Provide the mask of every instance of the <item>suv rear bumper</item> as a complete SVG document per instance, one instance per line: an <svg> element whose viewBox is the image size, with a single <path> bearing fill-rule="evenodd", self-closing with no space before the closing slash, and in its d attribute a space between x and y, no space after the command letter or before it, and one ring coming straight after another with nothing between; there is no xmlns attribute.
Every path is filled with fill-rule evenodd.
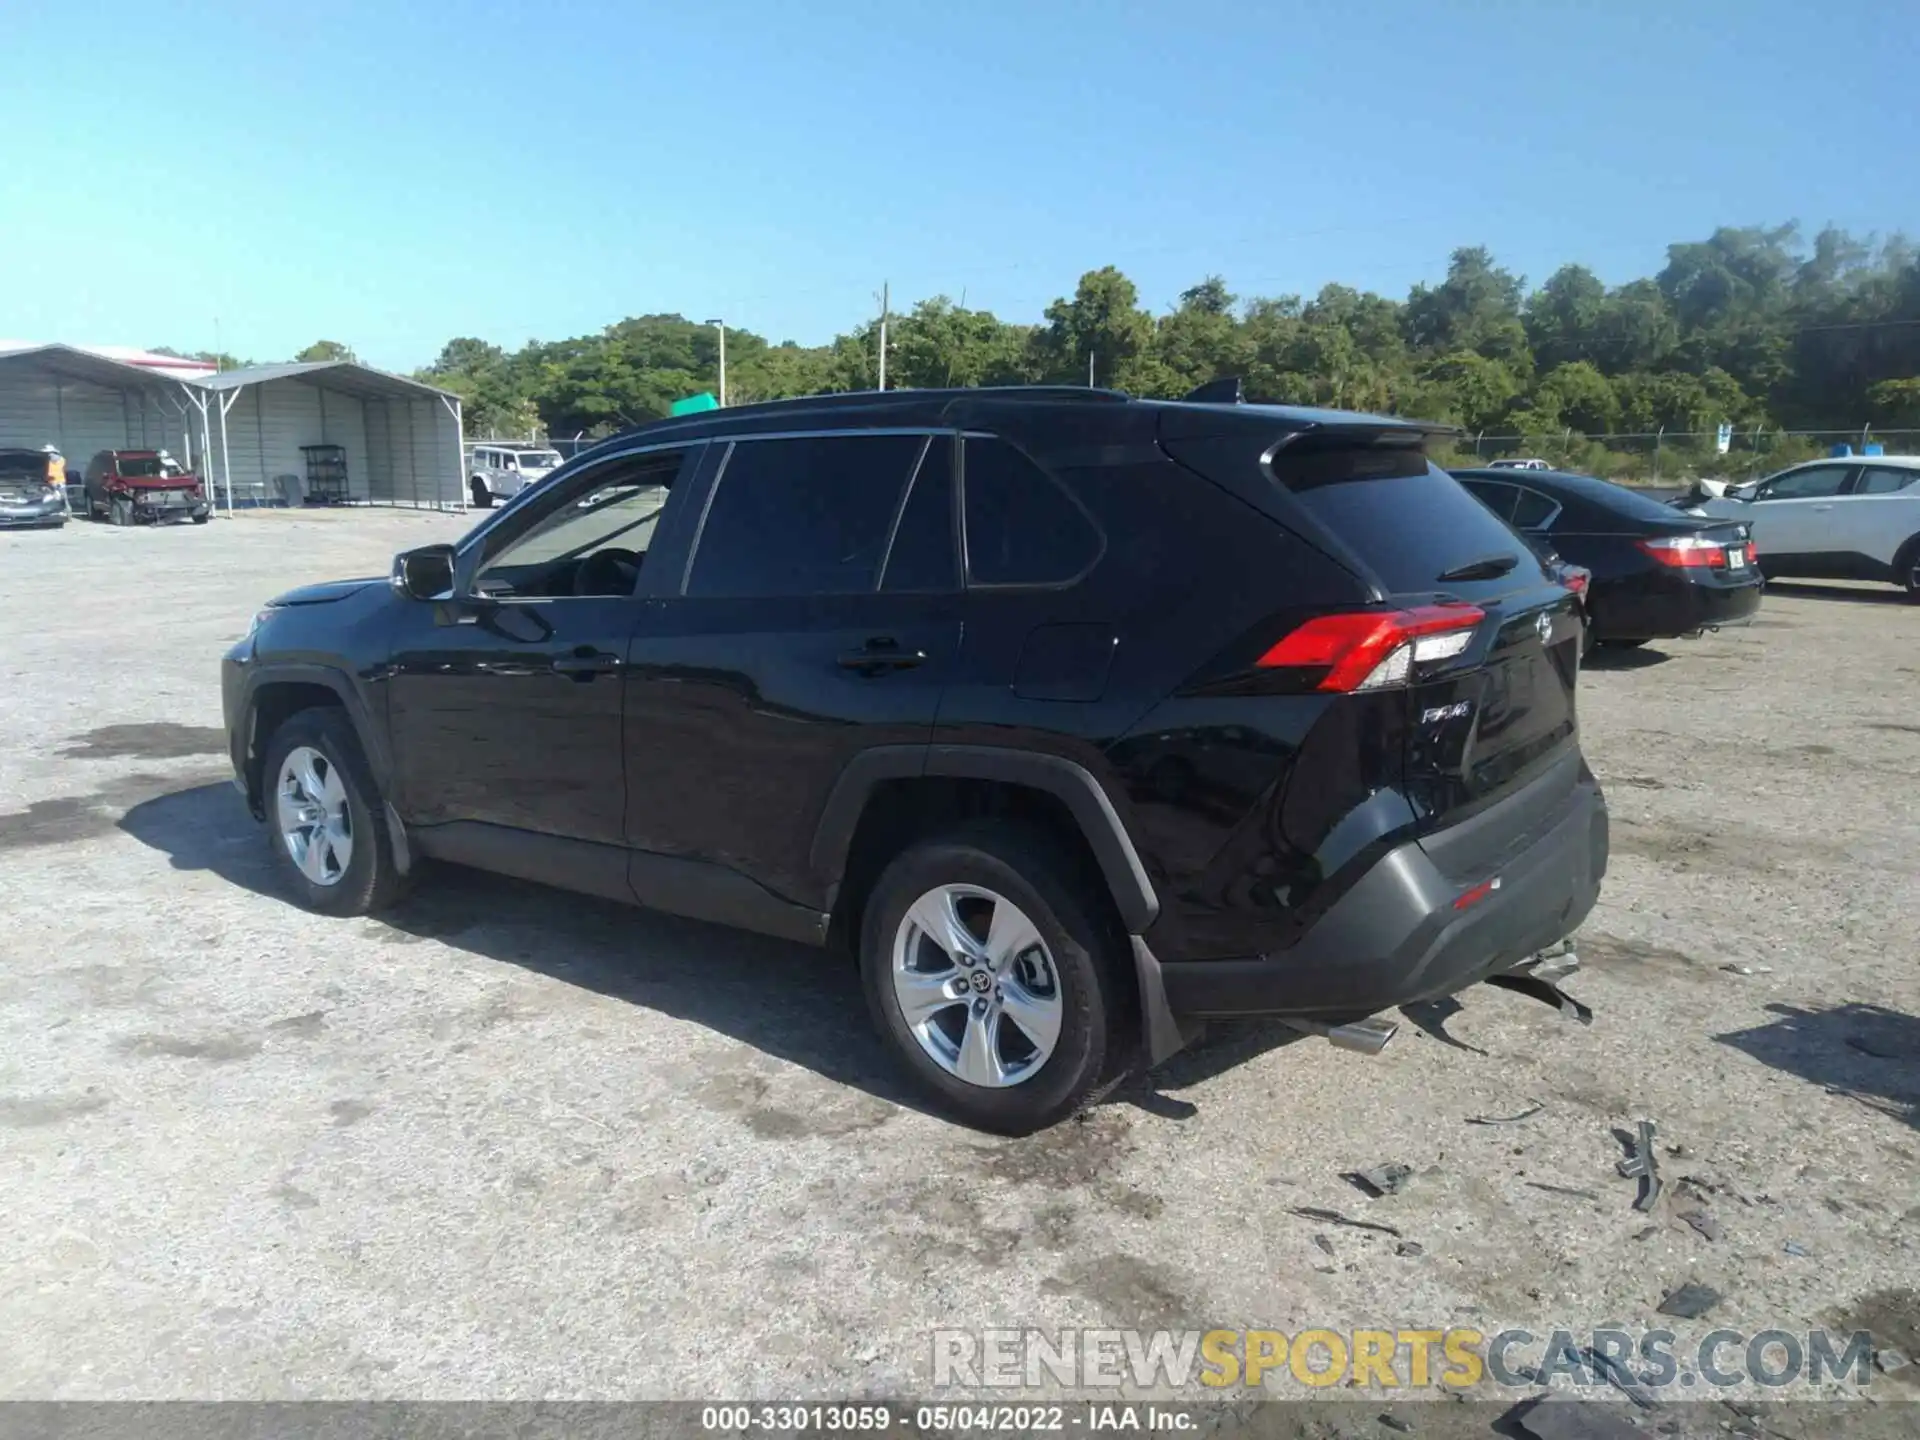
<svg viewBox="0 0 1920 1440"><path fill-rule="evenodd" d="M1508 970L1570 934L1593 908L1608 861L1608 816L1602 791L1582 766L1580 778L1549 811L1503 846L1500 864L1464 880L1445 875L1421 842L1409 842L1385 854L1294 946L1252 959L1160 961L1168 1007L1182 1020L1284 1014L1338 1021L1365 1017L1392 1006L1441 997ZM1476 886L1497 878L1499 887L1460 909L1458 902Z"/></svg>

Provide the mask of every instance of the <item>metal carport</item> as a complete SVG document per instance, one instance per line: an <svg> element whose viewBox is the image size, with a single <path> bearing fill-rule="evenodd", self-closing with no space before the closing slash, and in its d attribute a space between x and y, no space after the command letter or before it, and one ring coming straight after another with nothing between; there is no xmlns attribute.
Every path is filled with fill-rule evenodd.
<svg viewBox="0 0 1920 1440"><path fill-rule="evenodd" d="M198 382L209 398L216 481L228 505L277 503L284 497L285 475L305 480L304 445L337 444L346 450L349 498L354 502L466 509L461 402L457 396L414 380L344 361L276 364L225 371Z"/></svg>
<svg viewBox="0 0 1920 1440"><path fill-rule="evenodd" d="M167 449L191 469L197 460L204 462L209 434L204 407L208 398L195 384L66 345L46 344L0 351L0 446L35 448L53 444L69 461L70 477L76 484L92 456L106 449Z"/></svg>

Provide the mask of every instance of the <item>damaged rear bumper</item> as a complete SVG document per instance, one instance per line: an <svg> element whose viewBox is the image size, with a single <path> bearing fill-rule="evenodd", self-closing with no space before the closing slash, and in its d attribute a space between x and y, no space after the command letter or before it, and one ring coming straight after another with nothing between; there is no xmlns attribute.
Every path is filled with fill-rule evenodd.
<svg viewBox="0 0 1920 1440"><path fill-rule="evenodd" d="M1473 823L1475 833L1405 845L1388 853L1292 949L1254 958L1160 962L1160 976L1171 1012L1185 1020L1270 1015L1332 1029L1396 1006L1439 998L1497 976L1505 987L1537 995L1554 977L1543 956L1580 926L1597 899L1608 855L1608 817L1600 787L1582 765L1577 782L1563 788L1550 806L1525 826L1505 825L1492 813Z"/></svg>

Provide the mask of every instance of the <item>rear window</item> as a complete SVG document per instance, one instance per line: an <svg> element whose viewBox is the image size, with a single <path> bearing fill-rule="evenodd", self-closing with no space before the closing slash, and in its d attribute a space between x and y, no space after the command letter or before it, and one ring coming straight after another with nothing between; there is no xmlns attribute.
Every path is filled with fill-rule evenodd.
<svg viewBox="0 0 1920 1440"><path fill-rule="evenodd" d="M1509 527L1451 477L1416 451L1346 449L1275 458L1274 472L1307 511L1352 550L1390 592L1432 591L1441 574L1472 561L1513 552L1527 558L1531 553Z"/></svg>

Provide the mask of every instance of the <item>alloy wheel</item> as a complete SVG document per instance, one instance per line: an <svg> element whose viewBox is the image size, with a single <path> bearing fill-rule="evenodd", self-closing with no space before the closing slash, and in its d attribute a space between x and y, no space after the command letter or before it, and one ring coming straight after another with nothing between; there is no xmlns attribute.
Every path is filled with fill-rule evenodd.
<svg viewBox="0 0 1920 1440"><path fill-rule="evenodd" d="M909 907L896 932L891 966L894 995L909 1030L926 1054L944 1071L969 1084L996 1090L1017 1085L1042 1069L1058 1043L1065 1010L1059 971L1034 922L1018 905L996 892L977 886L952 883L929 890Z"/></svg>
<svg viewBox="0 0 1920 1440"><path fill-rule="evenodd" d="M290 859L308 880L321 887L336 885L343 878L353 858L352 820L343 778L326 754L310 746L299 746L289 752L282 764L276 787L276 818Z"/></svg>

